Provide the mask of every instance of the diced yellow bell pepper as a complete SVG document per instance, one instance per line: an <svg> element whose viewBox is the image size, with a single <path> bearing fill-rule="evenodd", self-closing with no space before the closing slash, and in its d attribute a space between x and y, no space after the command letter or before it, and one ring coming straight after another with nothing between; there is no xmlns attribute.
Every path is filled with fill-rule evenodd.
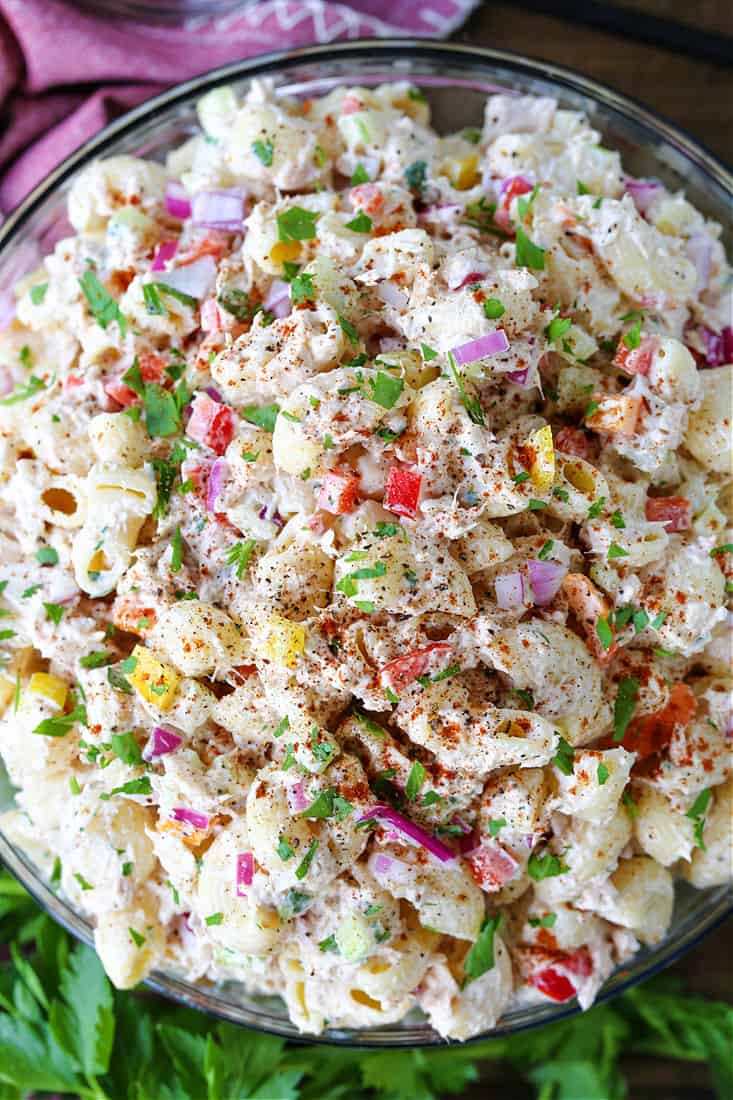
<svg viewBox="0 0 733 1100"><path fill-rule="evenodd" d="M535 488L541 493L547 492L553 484L555 473L555 457L551 427L547 425L530 435L527 444L534 454L530 470L530 477Z"/></svg>
<svg viewBox="0 0 733 1100"><path fill-rule="evenodd" d="M449 157L442 163L441 174L445 175L457 190L466 190L473 186L478 180L477 166L478 162L478 155L474 153L464 157Z"/></svg>
<svg viewBox="0 0 733 1100"><path fill-rule="evenodd" d="M137 644L130 655L136 662L134 670L128 674L128 680L141 697L161 710L166 711L172 706L180 680L178 673L171 667L157 660L147 648Z"/></svg>
<svg viewBox="0 0 733 1100"><path fill-rule="evenodd" d="M15 696L16 686L14 682L4 677L0 677L0 716L3 713Z"/></svg>
<svg viewBox="0 0 733 1100"><path fill-rule="evenodd" d="M252 648L256 656L269 660L276 664L291 668L295 667L299 655L305 650L306 628L300 623L291 621L273 612L264 622L251 639Z"/></svg>
<svg viewBox="0 0 733 1100"><path fill-rule="evenodd" d="M54 704L60 709L64 708L68 692L68 684L52 674L41 672L35 672L30 678L28 690L33 693Z"/></svg>
<svg viewBox="0 0 733 1100"><path fill-rule="evenodd" d="M276 264L282 264L287 261L294 261L299 258L301 251L301 245L299 241L280 241L273 246L270 252L270 260Z"/></svg>

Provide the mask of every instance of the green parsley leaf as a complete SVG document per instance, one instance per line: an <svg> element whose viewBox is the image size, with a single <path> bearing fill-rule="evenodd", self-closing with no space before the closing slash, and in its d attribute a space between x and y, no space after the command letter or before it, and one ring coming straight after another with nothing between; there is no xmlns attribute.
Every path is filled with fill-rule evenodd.
<svg viewBox="0 0 733 1100"><path fill-rule="evenodd" d="M248 539L243 542L240 541L231 545L227 550L225 556L225 560L226 564L235 566L236 577L241 578L248 564L257 542L253 539Z"/></svg>
<svg viewBox="0 0 733 1100"><path fill-rule="evenodd" d="M576 180L576 192L578 196L587 195L591 193L584 183L580 180Z"/></svg>
<svg viewBox="0 0 733 1100"><path fill-rule="evenodd" d="M609 547L608 554L607 553L608 560L611 560L624 557L629 556L629 552L621 547L616 542L612 541Z"/></svg>
<svg viewBox="0 0 733 1100"><path fill-rule="evenodd" d="M478 397L474 395L469 395L466 390L464 381L462 376L457 369L453 355L449 352L448 357L450 369L459 392L461 402L466 410L471 421L483 427L487 426L486 425L484 413Z"/></svg>
<svg viewBox="0 0 733 1100"><path fill-rule="evenodd" d="M137 741L132 731L120 734L112 734L110 738L113 754L125 763L131 766L139 766L145 764Z"/></svg>
<svg viewBox="0 0 733 1100"><path fill-rule="evenodd" d="M538 554L538 560L544 560L548 559L554 547L554 540L547 540L543 545Z"/></svg>
<svg viewBox="0 0 733 1100"><path fill-rule="evenodd" d="M516 229L515 254L515 265L525 267L536 270L544 270L544 263L545 249L534 244L519 225Z"/></svg>
<svg viewBox="0 0 733 1100"><path fill-rule="evenodd" d="M639 318L631 328L627 330L623 337L623 341L629 349L634 349L639 347L641 342L641 318Z"/></svg>
<svg viewBox="0 0 733 1100"><path fill-rule="evenodd" d="M320 843L318 839L314 839L311 843L304 857L296 869L295 874L297 879L302 880L307 874Z"/></svg>
<svg viewBox="0 0 733 1100"><path fill-rule="evenodd" d="M373 223L371 219L364 212L360 210L356 216L345 224L345 228L357 233L364 234L371 232Z"/></svg>
<svg viewBox="0 0 733 1100"><path fill-rule="evenodd" d="M257 139L251 145L251 149L254 154L261 162L266 167L270 167L273 162L273 158L274 148L272 143L269 139L264 141Z"/></svg>
<svg viewBox="0 0 733 1100"><path fill-rule="evenodd" d="M540 918L529 918L528 922L531 927L540 928L553 928L557 920L557 913L549 913Z"/></svg>
<svg viewBox="0 0 733 1100"><path fill-rule="evenodd" d="M541 857L533 851L530 856L527 869L530 876L533 880L538 882L551 877L556 877L568 871L569 867L561 862L559 858L546 851Z"/></svg>
<svg viewBox="0 0 733 1100"><path fill-rule="evenodd" d="M29 295L33 305L38 305L42 303L45 297L48 287L48 282L37 284L30 288Z"/></svg>
<svg viewBox="0 0 733 1100"><path fill-rule="evenodd" d="M126 335L127 323L116 302L100 282L93 270L87 270L78 282L87 303L90 312L94 317L101 328L106 329L110 323L116 321L122 337Z"/></svg>
<svg viewBox="0 0 733 1100"><path fill-rule="evenodd" d="M615 510L611 517L611 522L615 529L625 529L626 526L624 518L622 514L619 510Z"/></svg>
<svg viewBox="0 0 733 1100"><path fill-rule="evenodd" d="M595 627L596 633L602 645L604 650L609 650L613 642L613 632L607 619L601 616L596 622Z"/></svg>
<svg viewBox="0 0 733 1100"><path fill-rule="evenodd" d="M606 502L606 497L600 497L590 505L587 515L588 520L598 518L601 514Z"/></svg>
<svg viewBox="0 0 733 1100"><path fill-rule="evenodd" d="M279 405L273 404L271 405L262 407L254 406L247 406L242 409L241 412L244 419L265 431L272 433L274 430L276 419L280 409Z"/></svg>
<svg viewBox="0 0 733 1100"><path fill-rule="evenodd" d="M314 301L316 298L316 292L313 280L314 280L314 275L305 272L295 275L291 282L291 296L294 304L299 304L304 301Z"/></svg>
<svg viewBox="0 0 733 1100"><path fill-rule="evenodd" d="M43 606L49 619L54 625L58 625L61 621L65 612L65 608L62 606L57 604L44 602Z"/></svg>
<svg viewBox="0 0 733 1100"><path fill-rule="evenodd" d="M362 162L359 162L353 172L350 181L352 187L365 183L370 182L370 178Z"/></svg>
<svg viewBox="0 0 733 1100"><path fill-rule="evenodd" d="M609 777L609 770L605 763L599 763L597 770L597 777L599 785L604 785Z"/></svg>
<svg viewBox="0 0 733 1100"><path fill-rule="evenodd" d="M0 406L7 407L24 401L34 396L38 393L46 389L46 383L40 378L32 374L26 384L20 384L6 397L0 400Z"/></svg>
<svg viewBox="0 0 733 1100"><path fill-rule="evenodd" d="M426 778L426 770L420 761L415 761L412 766L409 774L405 789L405 794L408 801L413 801L417 796Z"/></svg>
<svg viewBox="0 0 733 1100"><path fill-rule="evenodd" d="M280 859L285 863L295 855L295 851L288 839L282 836L279 839L276 851Z"/></svg>
<svg viewBox="0 0 733 1100"><path fill-rule="evenodd" d="M491 837L496 837L502 829L508 825L505 817L494 819L490 819L489 824L489 832Z"/></svg>
<svg viewBox="0 0 733 1100"><path fill-rule="evenodd" d="M157 289L155 283L148 283L143 285L143 297L147 313L151 315L168 315L168 311L161 299Z"/></svg>
<svg viewBox="0 0 733 1100"><path fill-rule="evenodd" d="M493 968L495 960L494 951L494 937L503 925L503 913L495 917L486 917L481 926L477 940L473 944L464 960L464 985L476 979Z"/></svg>
<svg viewBox="0 0 733 1100"><path fill-rule="evenodd" d="M545 329L545 334L551 342L556 342L562 339L573 325L572 319L558 316L554 316Z"/></svg>
<svg viewBox="0 0 733 1100"><path fill-rule="evenodd" d="M404 389L404 379L396 378L382 371L378 371L376 377L369 380L367 389L371 390L368 395L370 399L385 409L392 409L399 399Z"/></svg>
<svg viewBox="0 0 733 1100"><path fill-rule="evenodd" d="M32 734L54 737L62 737L67 735L76 724L80 723L86 725L87 721L86 710L84 706L76 706L70 713L57 715L44 719L32 730Z"/></svg>
<svg viewBox="0 0 733 1100"><path fill-rule="evenodd" d="M695 845L704 851L707 850L704 842L703 835L706 815L713 792L709 788L700 792L696 797L692 805L685 815L689 819L695 823L694 829Z"/></svg>
<svg viewBox="0 0 733 1100"><path fill-rule="evenodd" d="M210 915L205 918L205 924L208 926L217 926L222 924L223 920L223 912L217 912Z"/></svg>
<svg viewBox="0 0 733 1100"><path fill-rule="evenodd" d="M342 330L353 346L359 346L359 335L354 325L345 317L339 314L337 317L339 325Z"/></svg>
<svg viewBox="0 0 733 1100"><path fill-rule="evenodd" d="M620 680L614 705L614 741L618 742L622 741L632 717L638 698L640 684L636 677L625 677Z"/></svg>
<svg viewBox="0 0 733 1100"><path fill-rule="evenodd" d="M276 216L279 240L282 242L308 240L316 237L316 222L319 216L319 212L312 212L296 205Z"/></svg>
<svg viewBox="0 0 733 1100"><path fill-rule="evenodd" d="M109 792L109 796L120 794L131 795L147 795L152 794L152 786L149 776L143 776L129 781L119 786L114 788Z"/></svg>
<svg viewBox="0 0 733 1100"><path fill-rule="evenodd" d="M435 350L431 348L422 342L421 347L422 356L425 362L431 361L437 358L438 354Z"/></svg>
<svg viewBox="0 0 733 1100"><path fill-rule="evenodd" d="M568 775L573 774L574 766L574 749L564 738L560 737L556 754L551 761L563 774Z"/></svg>

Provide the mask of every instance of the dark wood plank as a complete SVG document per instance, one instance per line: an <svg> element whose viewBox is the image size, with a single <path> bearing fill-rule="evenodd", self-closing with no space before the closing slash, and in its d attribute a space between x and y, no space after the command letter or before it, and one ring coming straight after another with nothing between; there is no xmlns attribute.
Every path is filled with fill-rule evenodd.
<svg viewBox="0 0 733 1100"><path fill-rule="evenodd" d="M640 101L690 133L728 164L733 160L733 98L729 68L694 60L685 56L524 9L519 5L497 1L481 5L455 39L469 43L503 48L566 66L608 85ZM635 7L662 17L697 20L698 5L686 8L671 0L635 0ZM700 26L709 30L731 33L731 4L718 0L706 0Z"/></svg>

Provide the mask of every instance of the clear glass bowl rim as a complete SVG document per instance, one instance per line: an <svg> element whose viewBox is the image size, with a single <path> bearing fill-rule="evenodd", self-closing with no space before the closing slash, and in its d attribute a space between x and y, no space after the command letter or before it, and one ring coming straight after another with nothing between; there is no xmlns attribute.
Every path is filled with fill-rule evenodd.
<svg viewBox="0 0 733 1100"><path fill-rule="evenodd" d="M733 174L721 160L679 128L631 98L572 70L508 51L425 40L388 38L356 40L266 54L215 69L170 88L121 116L83 144L42 180L0 226L0 254L21 237L23 228L50 195L84 165L152 119L159 111L188 101L217 86L239 79L286 74L289 69L306 64L367 60L382 64L407 56L428 62L487 67L486 79L490 81L493 64L510 69L518 76L541 79L590 99L643 128L691 162L730 199L733 195ZM277 1016L222 1001L214 991L157 971L144 982L148 987L174 1001L266 1033L280 1035L297 1042L382 1049L403 1046L414 1048L446 1044L424 1023L404 1026L390 1025L376 1029L337 1029L318 1037L299 1034L286 1016ZM732 895L720 887L695 926L671 935L641 960L633 959L628 967L616 971L599 993L596 1004L615 996L675 962L733 913ZM30 861L0 833L0 859L44 909L78 939L91 944L91 926L41 879ZM526 1013L529 1018L513 1026L501 1026L465 1041L469 1044L503 1036L571 1016L580 1011L574 1002L566 1006L538 1005Z"/></svg>

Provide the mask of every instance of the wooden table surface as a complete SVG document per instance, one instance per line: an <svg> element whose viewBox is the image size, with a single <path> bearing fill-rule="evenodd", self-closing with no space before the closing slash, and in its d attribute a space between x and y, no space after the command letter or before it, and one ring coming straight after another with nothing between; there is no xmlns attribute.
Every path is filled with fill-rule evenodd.
<svg viewBox="0 0 733 1100"><path fill-rule="evenodd" d="M466 43L503 48L574 69L640 101L690 133L729 165L733 160L733 85L730 68L687 57L681 54L538 13L535 5L496 2L484 3L453 39ZM629 1087L629 1100L713 1100L707 1068L693 1064L634 1057L623 1063ZM691 992L733 1001L733 939L730 921L672 968ZM733 6L730 0L702 0L688 6L672 0L622 0L627 7L658 16L692 22L702 29L727 34L733 33ZM478 1083L466 1093L463 1100L530 1100L533 1090L494 1065L486 1065Z"/></svg>
<svg viewBox="0 0 733 1100"><path fill-rule="evenodd" d="M480 5L466 25L453 36L456 41L507 49L535 58L559 64L589 76L645 104L685 130L729 164L733 163L733 86L730 67L705 62L647 44L538 13L541 3L509 3L494 0ZM622 0L624 6L654 16L692 23L701 30L733 35L733 5L730 0L698 0L693 4L684 4L677 0Z"/></svg>

